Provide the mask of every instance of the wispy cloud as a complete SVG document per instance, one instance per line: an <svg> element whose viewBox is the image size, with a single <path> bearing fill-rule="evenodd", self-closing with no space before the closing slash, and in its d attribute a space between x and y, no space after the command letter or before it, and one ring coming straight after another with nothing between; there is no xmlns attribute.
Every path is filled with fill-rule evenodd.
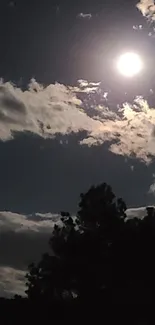
<svg viewBox="0 0 155 325"><path fill-rule="evenodd" d="M77 18L90 20L92 18L92 14L90 13L82 13L82 12L78 14L77 17Z"/></svg>
<svg viewBox="0 0 155 325"><path fill-rule="evenodd" d="M155 19L155 5L154 0L140 0L140 2L136 5L139 10L141 11L142 15L146 17L150 20L154 21Z"/></svg>
<svg viewBox="0 0 155 325"><path fill-rule="evenodd" d="M69 86L69 89L75 93L84 93L89 94L97 92L99 89L101 82L90 82L86 80L80 79L78 81L78 86L74 87L76 86Z"/></svg>

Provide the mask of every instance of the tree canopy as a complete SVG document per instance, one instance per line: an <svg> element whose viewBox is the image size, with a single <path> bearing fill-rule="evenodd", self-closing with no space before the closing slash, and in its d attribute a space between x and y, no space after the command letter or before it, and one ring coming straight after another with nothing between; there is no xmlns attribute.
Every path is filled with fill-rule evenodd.
<svg viewBox="0 0 155 325"><path fill-rule="evenodd" d="M105 297L109 294L117 299L127 299L128 297L139 299L148 291L151 295L155 285L154 274L155 270L154 255L155 244L154 213L154 209L150 208L147 209L147 216L142 220L135 218L127 220L126 212L126 205L122 198L116 198L110 186L105 183L100 185L91 187L86 193L80 195L79 209L76 216L72 216L67 212L61 212L61 224L55 224L49 243L51 250L51 254L45 253L40 261L37 265L31 264L28 272L26 276L27 280L27 292L28 298L32 300L45 299L48 301L70 301L74 300L87 301L91 300L96 301Z"/></svg>

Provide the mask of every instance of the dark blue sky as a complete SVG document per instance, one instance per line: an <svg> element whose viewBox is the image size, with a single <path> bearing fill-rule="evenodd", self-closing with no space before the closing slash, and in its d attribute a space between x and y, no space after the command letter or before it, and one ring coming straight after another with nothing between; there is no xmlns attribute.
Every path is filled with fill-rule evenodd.
<svg viewBox="0 0 155 325"><path fill-rule="evenodd" d="M154 74L152 70L152 63L154 59L155 49L154 40L148 37L149 27L139 11L135 8L136 2L124 0L90 1L35 1L17 0L12 3L1 1L0 16L1 41L0 62L0 75L6 81L15 82L18 87L25 88L32 77L42 84L47 85L56 81L68 85L75 85L78 79L85 79L91 81L101 81L102 90L110 89L109 106L114 107L125 100L131 100L137 95L144 95L150 100L151 104L154 103L154 95L149 96L149 89L154 87ZM11 211L26 212L30 213L35 211L52 212L64 209L75 211L80 192L87 189L91 184L106 181L112 185L118 195L122 195L129 206L145 205L154 201L153 197L146 194L151 184L154 167L153 162L149 167L131 156L126 162L124 157L110 153L106 145L94 147L83 147L78 144L79 135L72 134L64 138L69 142L60 146L60 136L53 140L45 140L30 134L18 133L12 141L0 142L0 210L6 209ZM138 77L131 81L123 79L112 70L111 61L119 51L128 49L130 47L141 52L147 63L147 69L142 77ZM77 19L77 14L82 13L91 13L92 19ZM144 30L138 32L133 30L133 26L143 23ZM134 171L131 170L131 166L135 166Z"/></svg>

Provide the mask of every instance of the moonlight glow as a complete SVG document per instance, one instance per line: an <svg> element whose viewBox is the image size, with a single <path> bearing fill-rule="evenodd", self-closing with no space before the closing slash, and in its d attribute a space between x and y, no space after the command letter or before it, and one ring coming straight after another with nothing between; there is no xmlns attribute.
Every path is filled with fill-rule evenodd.
<svg viewBox="0 0 155 325"><path fill-rule="evenodd" d="M142 61L139 55L135 53L129 52L128 53L122 54L119 58L117 64L118 71L123 75L127 77L132 77L137 74L142 70L142 65L143 67Z"/></svg>

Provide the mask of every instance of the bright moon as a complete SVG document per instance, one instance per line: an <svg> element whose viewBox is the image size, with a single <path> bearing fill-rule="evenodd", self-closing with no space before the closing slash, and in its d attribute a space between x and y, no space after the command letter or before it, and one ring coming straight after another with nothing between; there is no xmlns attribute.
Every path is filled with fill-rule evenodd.
<svg viewBox="0 0 155 325"><path fill-rule="evenodd" d="M135 53L129 52L121 55L118 60L117 65L118 71L123 75L127 77L132 77L139 73L142 69L143 66L142 61L139 55Z"/></svg>

